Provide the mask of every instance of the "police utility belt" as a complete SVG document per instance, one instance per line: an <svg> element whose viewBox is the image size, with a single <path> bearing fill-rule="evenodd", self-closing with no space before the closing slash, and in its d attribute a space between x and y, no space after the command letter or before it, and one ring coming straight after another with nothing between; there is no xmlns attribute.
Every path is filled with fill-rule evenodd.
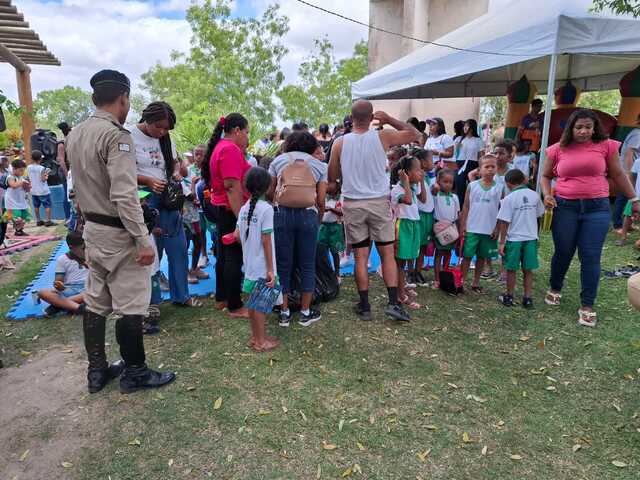
<svg viewBox="0 0 640 480"><path fill-rule="evenodd" d="M102 214L90 212L82 212L85 220L98 224L102 225L122 229L126 229L120 218Z"/></svg>

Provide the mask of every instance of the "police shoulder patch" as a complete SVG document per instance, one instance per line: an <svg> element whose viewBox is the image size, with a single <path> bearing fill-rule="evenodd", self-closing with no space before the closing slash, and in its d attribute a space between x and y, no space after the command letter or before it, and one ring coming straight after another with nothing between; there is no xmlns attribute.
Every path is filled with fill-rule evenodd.
<svg viewBox="0 0 640 480"><path fill-rule="evenodd" d="M126 152L130 152L130 145L126 143L119 143L118 146L118 150L121 151Z"/></svg>

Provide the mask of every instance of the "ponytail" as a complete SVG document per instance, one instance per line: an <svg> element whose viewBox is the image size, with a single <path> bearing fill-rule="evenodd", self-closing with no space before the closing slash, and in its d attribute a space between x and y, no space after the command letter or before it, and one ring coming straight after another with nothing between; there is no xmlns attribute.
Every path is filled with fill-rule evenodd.
<svg viewBox="0 0 640 480"><path fill-rule="evenodd" d="M207 150L201 169L202 177L205 181L205 185L208 189L210 186L210 163L213 152L219 141L221 140L223 133L229 133L235 128L245 129L248 125L247 119L242 115L238 113L231 113L225 117L221 117L217 123L213 131L207 146Z"/></svg>
<svg viewBox="0 0 640 480"><path fill-rule="evenodd" d="M258 201L268 190L271 184L271 175L264 169L260 167L253 167L246 173L244 183L247 190L251 195L250 200L250 204L247 219L247 230L245 236L245 241L248 236L252 218Z"/></svg>

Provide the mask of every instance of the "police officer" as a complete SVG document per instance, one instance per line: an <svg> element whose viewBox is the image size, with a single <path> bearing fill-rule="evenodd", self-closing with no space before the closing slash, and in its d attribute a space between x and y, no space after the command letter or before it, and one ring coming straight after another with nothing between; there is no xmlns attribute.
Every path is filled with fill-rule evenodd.
<svg viewBox="0 0 640 480"><path fill-rule="evenodd" d="M143 339L142 323L149 304L151 289L149 269L155 258L155 251L144 222L142 209L138 198L135 154L130 133L121 125L125 122L130 106L130 81L124 74L111 70L104 70L95 74L90 81L96 112L71 131L66 142L66 150L73 174L76 197L86 221L84 235L89 273L85 294L86 309L83 320L84 339L89 361L88 374L88 388L90 393L99 392L110 380L120 376L120 389L122 393L163 386L174 380L176 374L155 372L146 366ZM116 325L116 336L123 361L108 365L105 352L105 318L113 312L119 315Z"/></svg>

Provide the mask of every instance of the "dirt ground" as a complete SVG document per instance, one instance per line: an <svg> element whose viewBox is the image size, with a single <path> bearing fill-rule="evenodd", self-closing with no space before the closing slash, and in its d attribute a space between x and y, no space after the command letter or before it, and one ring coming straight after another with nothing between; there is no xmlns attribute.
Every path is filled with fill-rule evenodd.
<svg viewBox="0 0 640 480"><path fill-rule="evenodd" d="M83 347L78 344L64 346L58 345L33 354L33 357L19 367L0 369L0 443L3 451L0 457L0 478L4 480L18 480L65 479L72 478L82 449L90 445L97 445L104 425L107 403L104 398L89 398L86 388L86 365Z"/></svg>

